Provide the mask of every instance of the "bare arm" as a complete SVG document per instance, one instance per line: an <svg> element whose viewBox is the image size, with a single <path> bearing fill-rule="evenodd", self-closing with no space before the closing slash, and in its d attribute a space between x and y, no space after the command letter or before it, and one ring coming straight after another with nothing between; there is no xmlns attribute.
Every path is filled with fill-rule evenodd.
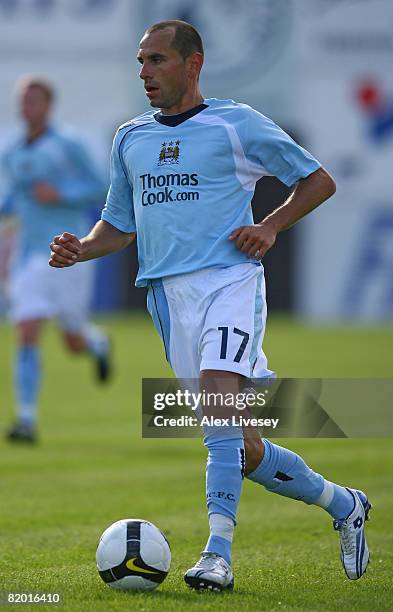
<svg viewBox="0 0 393 612"><path fill-rule="evenodd" d="M51 257L49 261L50 266L58 268L68 267L80 262L98 258L123 249L133 242L136 235L135 233L124 233L105 221L101 220L96 223L89 234L80 240L72 234L65 232L61 235L55 237L50 245L51 252Z"/></svg>
<svg viewBox="0 0 393 612"><path fill-rule="evenodd" d="M136 235L135 233L125 233L119 230L106 221L99 220L88 235L81 239L82 250L79 261L84 261L97 258L123 249L133 242Z"/></svg>
<svg viewBox="0 0 393 612"><path fill-rule="evenodd" d="M288 228L317 207L334 194L336 189L335 182L325 169L320 168L304 179L300 180L295 189L283 204L273 212L265 217L259 224L239 227L232 233L229 239L235 241L237 248L258 260L262 258L275 242L278 233Z"/></svg>

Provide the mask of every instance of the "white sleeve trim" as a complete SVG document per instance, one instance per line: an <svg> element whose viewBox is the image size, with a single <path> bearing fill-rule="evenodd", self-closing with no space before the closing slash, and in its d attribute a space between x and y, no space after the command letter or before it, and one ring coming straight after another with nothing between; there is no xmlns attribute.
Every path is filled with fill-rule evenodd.
<svg viewBox="0 0 393 612"><path fill-rule="evenodd" d="M246 156L238 134L234 126L217 115L205 115L199 114L193 117L191 121L207 124L223 126L226 130L231 144L233 157L235 166L236 177L244 190L252 192L254 191L257 180L264 176L271 176L271 173L266 170L263 166L250 161Z"/></svg>

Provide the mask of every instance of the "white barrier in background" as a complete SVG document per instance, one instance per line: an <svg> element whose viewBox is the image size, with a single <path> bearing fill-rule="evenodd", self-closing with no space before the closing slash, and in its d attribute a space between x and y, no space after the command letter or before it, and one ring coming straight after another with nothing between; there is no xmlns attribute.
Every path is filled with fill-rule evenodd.
<svg viewBox="0 0 393 612"><path fill-rule="evenodd" d="M374 321L393 318L393 74L392 70L393 46L391 27L393 20L393 3L387 0L326 2L318 0L314 4L315 11L297 11L294 32L298 41L298 59L301 69L298 74L297 92L298 104L297 123L308 147L333 174L337 182L337 192L332 200L299 225L297 264L297 310L308 320L353 320Z"/></svg>
<svg viewBox="0 0 393 612"><path fill-rule="evenodd" d="M56 117L60 122L73 125L96 144L97 153L106 168L111 138L117 124L148 108L138 76L138 65L135 59L138 40L146 27L157 20L176 17L191 21L200 29L205 40L206 58L202 87L206 96L229 97L249 103L293 131L333 174L339 189L334 199L301 223L298 227L296 289L297 311L307 319L327 321L344 319L377 320L393 317L393 171L393 74L391 69L393 4L390 0L367 2L360 0L245 0L150 0L14 0L0 0L0 54L5 58L0 75L0 138L17 124L12 89L16 78L27 71L46 75L60 91Z"/></svg>

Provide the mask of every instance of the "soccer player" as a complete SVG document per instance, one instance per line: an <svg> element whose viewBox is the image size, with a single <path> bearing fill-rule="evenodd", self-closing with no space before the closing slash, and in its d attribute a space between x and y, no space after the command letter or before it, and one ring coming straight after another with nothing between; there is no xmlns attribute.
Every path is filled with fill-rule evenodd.
<svg viewBox="0 0 393 612"><path fill-rule="evenodd" d="M65 229L81 235L89 228L89 209L105 197L105 186L84 146L78 140L49 124L54 97L53 88L45 79L26 77L20 82L18 93L21 116L25 124L24 134L7 149L2 160L9 189L5 198L0 204L0 214L16 215L20 228L17 248L10 275L9 289L10 297L10 316L16 327L18 344L15 367L15 391L17 403L17 421L7 434L8 440L31 442L36 440L37 405L41 374L39 342L44 321L53 317L58 317L67 348L74 353L88 353L94 359L99 380L107 380L109 373L109 344L107 336L98 328L88 323L88 311L92 286L92 269L90 264L58 273L47 265L48 245L54 234Z"/></svg>
<svg viewBox="0 0 393 612"><path fill-rule="evenodd" d="M157 23L149 28L141 40L137 58L141 65L140 76L153 109L121 126L114 139L111 161L111 184L101 219L87 236L79 240L67 232L53 239L50 265L61 268L124 248L137 236L139 267L136 285L148 287L148 308L164 343L167 357L178 379L200 377L201 388L216 391L241 388L247 378L263 378L271 375L262 348L266 314L263 268L260 262L278 234L309 213L334 193L336 184L315 158L298 145L273 122L248 106L231 100L203 99L197 80L203 63L203 48L200 34L189 24L176 20ZM366 569L369 556L363 528L371 505L363 492L334 484L315 472L296 454L269 441L244 434L240 427L205 430L205 444L208 450L206 487L210 534L200 560L184 574L186 583L193 588L231 589L234 581L231 565L231 547L243 476L275 493L322 507L332 516L341 541L341 558L347 577L358 580ZM255 225L250 206L256 181L266 174L275 175L288 186L295 186L293 193L279 208Z"/></svg>

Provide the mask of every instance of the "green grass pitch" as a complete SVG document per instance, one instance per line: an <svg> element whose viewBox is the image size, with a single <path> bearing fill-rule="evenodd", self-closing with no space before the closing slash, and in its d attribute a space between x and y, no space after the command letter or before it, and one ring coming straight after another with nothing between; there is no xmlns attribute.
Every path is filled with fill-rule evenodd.
<svg viewBox="0 0 393 612"><path fill-rule="evenodd" d="M44 378L41 402L40 443L36 448L10 446L0 439L0 560L0 590L19 592L60 592L65 610L91 611L140 610L148 611L193 610L390 610L393 599L392 574L393 442L387 439L327 440L283 440L329 479L366 489L374 506L367 529L372 558L366 576L356 584L347 580L341 568L337 534L333 532L330 518L323 510L270 494L256 484L245 481L234 545L235 591L231 594L198 593L187 591L181 575L199 556L207 536L204 491L205 451L200 440L141 440L140 383L142 376L170 376L170 371L164 360L161 344L147 315L131 315L102 321L111 331L116 349L116 377L108 388L98 388L93 381L88 360L71 357L63 351L55 327L49 326L44 339ZM393 330L388 328L308 328L285 319L270 318L265 346L271 366L283 376L390 377L392 373ZM95 550L100 533L115 520L128 517L143 517L157 524L166 534L172 546L172 568L165 582L152 594L115 593L102 582L95 569ZM12 331L4 324L0 325L0 385L1 429L12 419L11 359L12 351ZM24 606L18 608L37 610L43 606Z"/></svg>

